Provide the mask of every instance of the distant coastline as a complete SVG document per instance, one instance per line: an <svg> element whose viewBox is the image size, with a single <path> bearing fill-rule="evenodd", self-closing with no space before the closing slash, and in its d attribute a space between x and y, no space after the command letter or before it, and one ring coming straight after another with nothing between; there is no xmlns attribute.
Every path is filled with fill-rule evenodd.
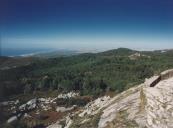
<svg viewBox="0 0 173 128"><path fill-rule="evenodd" d="M8 48L4 48L3 50L2 48L1 55L3 56L14 57L18 56L21 57L32 56L36 54L50 52L56 50L54 49L16 49Z"/></svg>
<svg viewBox="0 0 173 128"><path fill-rule="evenodd" d="M82 52L76 51L65 49L19 49L5 48L7 49L3 49L1 52L1 56L14 57L28 57L32 56L37 57L49 57L47 58L51 57L64 56L75 55L80 53Z"/></svg>

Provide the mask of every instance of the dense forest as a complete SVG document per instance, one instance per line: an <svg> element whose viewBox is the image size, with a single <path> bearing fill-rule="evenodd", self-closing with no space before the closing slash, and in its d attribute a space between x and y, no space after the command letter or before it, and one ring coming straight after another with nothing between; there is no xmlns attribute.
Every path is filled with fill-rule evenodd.
<svg viewBox="0 0 173 128"><path fill-rule="evenodd" d="M81 95L88 95L97 96L104 93L108 91L112 91L118 93L123 91L144 81L144 79L160 72L166 69L173 67L173 50L163 51L156 51L148 52L136 51L128 49L122 48L117 49L99 53L88 53L76 55L60 57L50 58L40 58L30 57L29 60L22 58L18 59L6 57L1 57L0 69L0 99L8 98L15 95L22 94L32 94L38 92L46 92L49 90L54 91L54 90L63 92L72 91L79 91ZM10 66L6 65L7 61L10 63ZM3 65L5 65L5 69Z"/></svg>

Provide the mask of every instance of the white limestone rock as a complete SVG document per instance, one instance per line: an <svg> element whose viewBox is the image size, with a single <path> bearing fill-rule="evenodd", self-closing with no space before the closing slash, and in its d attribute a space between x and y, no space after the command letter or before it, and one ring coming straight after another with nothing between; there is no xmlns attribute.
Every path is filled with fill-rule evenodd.
<svg viewBox="0 0 173 128"><path fill-rule="evenodd" d="M110 98L111 100L110 96L103 96L105 97L101 97L87 104L84 109L82 113L79 114L80 117L82 117L86 115L86 114L90 115L94 115L98 113L101 109L110 103Z"/></svg>
<svg viewBox="0 0 173 128"><path fill-rule="evenodd" d="M71 98L79 96L79 93L71 92L64 94L57 95L59 96L56 98L62 98L66 99L67 98Z"/></svg>
<svg viewBox="0 0 173 128"><path fill-rule="evenodd" d="M37 98L33 99L29 101L25 104L21 105L19 108L19 110L23 111L26 110L31 110L36 108L37 104L37 99L35 99Z"/></svg>
<svg viewBox="0 0 173 128"><path fill-rule="evenodd" d="M73 110L76 106L75 104L74 106L67 108L63 107L59 107L59 105L56 109L57 112L64 112Z"/></svg>
<svg viewBox="0 0 173 128"><path fill-rule="evenodd" d="M7 120L7 123L11 123L17 120L18 120L17 116L13 116Z"/></svg>

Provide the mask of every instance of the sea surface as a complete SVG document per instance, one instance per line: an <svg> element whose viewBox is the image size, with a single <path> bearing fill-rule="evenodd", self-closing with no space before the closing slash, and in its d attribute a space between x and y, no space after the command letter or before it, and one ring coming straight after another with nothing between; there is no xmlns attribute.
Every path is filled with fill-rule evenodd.
<svg viewBox="0 0 173 128"><path fill-rule="evenodd" d="M1 49L0 52L1 54L0 55L3 56L9 56L11 57L16 56L27 56L36 54L40 53L49 52L53 51L53 49L17 49L7 48L3 48L5 49Z"/></svg>

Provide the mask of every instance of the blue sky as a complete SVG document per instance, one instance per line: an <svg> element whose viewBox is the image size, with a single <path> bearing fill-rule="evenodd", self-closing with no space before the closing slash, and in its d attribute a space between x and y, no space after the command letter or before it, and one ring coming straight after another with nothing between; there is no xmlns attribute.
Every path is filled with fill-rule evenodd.
<svg viewBox="0 0 173 128"><path fill-rule="evenodd" d="M125 47L142 50L173 48L173 0L0 0L1 10L1 22L0 20L1 28L0 30L1 34L1 42L3 48L55 48L60 49L83 50L106 50L121 47Z"/></svg>

